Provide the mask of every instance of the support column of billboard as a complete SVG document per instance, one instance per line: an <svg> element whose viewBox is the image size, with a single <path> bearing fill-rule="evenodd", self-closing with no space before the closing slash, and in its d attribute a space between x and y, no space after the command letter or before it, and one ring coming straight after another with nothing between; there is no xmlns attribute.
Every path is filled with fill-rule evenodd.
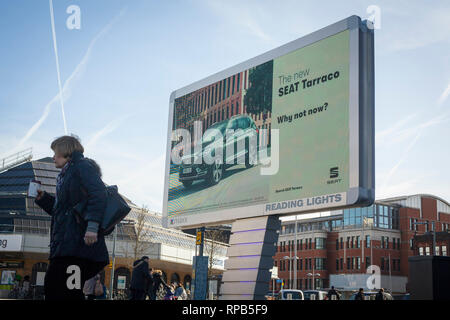
<svg viewBox="0 0 450 320"><path fill-rule="evenodd" d="M221 300L263 300L265 295L269 289L269 283L271 280L271 274L270 270L273 266L273 257L278 239L278 230L280 230L281 224L278 216L265 216L256 218L240 219L233 222L230 240L230 246L227 253L228 258L225 262L225 271L222 278L223 283L221 287Z"/></svg>

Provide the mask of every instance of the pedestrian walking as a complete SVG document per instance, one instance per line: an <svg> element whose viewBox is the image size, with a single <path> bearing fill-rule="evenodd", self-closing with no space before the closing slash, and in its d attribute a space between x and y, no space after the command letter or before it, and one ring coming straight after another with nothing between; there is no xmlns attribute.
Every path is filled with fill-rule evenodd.
<svg viewBox="0 0 450 320"><path fill-rule="evenodd" d="M100 300L105 300L107 297L107 290L105 284L101 282L101 277L99 276L96 281L94 292L95 294L95 299Z"/></svg>
<svg viewBox="0 0 450 320"><path fill-rule="evenodd" d="M146 295L147 283L152 280L152 276L149 271L149 259L146 255L140 259L134 262L133 267L132 277L130 286L131 294L130 300L144 300Z"/></svg>
<svg viewBox="0 0 450 320"><path fill-rule="evenodd" d="M328 300L333 300L333 296L334 296L336 300L340 300L340 295L335 289L333 285L329 291L328 290L327 296Z"/></svg>
<svg viewBox="0 0 450 320"><path fill-rule="evenodd" d="M386 300L384 294L384 289L382 288L381 287L375 297L375 300Z"/></svg>
<svg viewBox="0 0 450 320"><path fill-rule="evenodd" d="M163 297L158 297L158 292L162 286L162 289L166 292L169 287L162 278L162 274L161 270L155 270L153 273L153 285L151 295L152 300L161 299L163 299Z"/></svg>
<svg viewBox="0 0 450 320"><path fill-rule="evenodd" d="M61 169L56 182L56 192L55 196L39 189L35 202L51 216L50 245L49 265L44 280L44 291L46 300L84 300L83 287L85 281L100 272L109 262L109 257L104 237L99 231L99 226L102 221L106 205L106 187L101 179L101 169L95 161L83 156L84 149L77 137L73 136L63 136L53 141L50 146L54 153L53 160L57 168ZM84 200L86 202L81 215L75 214L73 208Z"/></svg>
<svg viewBox="0 0 450 320"><path fill-rule="evenodd" d="M30 276L28 275L27 274L24 278L22 285L22 294L25 300L26 299L30 298Z"/></svg>
<svg viewBox="0 0 450 320"><path fill-rule="evenodd" d="M177 283L179 284L176 284L176 288L174 294L176 300L187 300L187 295L185 290L181 283Z"/></svg>
<svg viewBox="0 0 450 320"><path fill-rule="evenodd" d="M85 281L83 289L83 292L87 298L87 300L95 300L96 295L95 294L95 288L97 281L100 277L98 274L93 277Z"/></svg>
<svg viewBox="0 0 450 320"><path fill-rule="evenodd" d="M151 268L149 268L149 272L151 276L151 278L149 279L147 279L145 293L145 298L146 300L148 296L149 301L150 300L154 300L151 296L153 289L152 290L153 286L153 269Z"/></svg>
<svg viewBox="0 0 450 320"><path fill-rule="evenodd" d="M166 292L164 297L163 300L175 300L174 293L174 288L172 284L170 285L166 288Z"/></svg>
<svg viewBox="0 0 450 320"><path fill-rule="evenodd" d="M360 288L358 292L355 297L355 300L364 300L364 292L363 288Z"/></svg>

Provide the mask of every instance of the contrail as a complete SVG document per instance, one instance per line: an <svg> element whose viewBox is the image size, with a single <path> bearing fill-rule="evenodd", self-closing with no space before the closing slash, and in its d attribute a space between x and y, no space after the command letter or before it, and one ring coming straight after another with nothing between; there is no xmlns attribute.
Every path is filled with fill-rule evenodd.
<svg viewBox="0 0 450 320"><path fill-rule="evenodd" d="M441 95L438 101L439 108L443 104L450 94L450 82L447 87Z"/></svg>
<svg viewBox="0 0 450 320"><path fill-rule="evenodd" d="M64 125L65 134L67 135L68 131L67 132L67 127L64 108L63 93L61 82L58 51L57 46L56 35L54 21L53 4L52 0L49 0L50 11L51 21L52 30L53 42L56 64L58 83L59 91L59 95L61 106L62 114Z"/></svg>
<svg viewBox="0 0 450 320"><path fill-rule="evenodd" d="M129 118L135 114L133 113L134 114L129 114L113 120L110 122L104 127L95 133L92 138L88 141L86 145L86 149L91 147L96 144L97 141L102 137L112 132L122 123Z"/></svg>
<svg viewBox="0 0 450 320"><path fill-rule="evenodd" d="M79 76L82 72L84 67L87 63L91 54L92 49L99 38L105 34L112 26L125 12L127 8L123 8L121 12L108 23L90 42L85 54L82 59L69 77L65 82L62 91L66 100L70 97L70 87L73 80ZM8 154L20 149L39 128L44 122L48 116L52 106L57 100L61 96L57 94L48 102L44 109L43 113L37 122L29 129L25 135L20 141L16 147L11 150Z"/></svg>

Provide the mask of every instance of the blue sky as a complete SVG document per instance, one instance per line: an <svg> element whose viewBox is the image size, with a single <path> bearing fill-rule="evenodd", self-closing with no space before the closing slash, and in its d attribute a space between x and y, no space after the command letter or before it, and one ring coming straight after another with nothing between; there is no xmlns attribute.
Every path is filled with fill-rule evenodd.
<svg viewBox="0 0 450 320"><path fill-rule="evenodd" d="M230 1L71 0L53 0L55 25L68 132L77 134L85 146L85 155L96 159L103 168L105 183L118 185L120 191L136 203L157 211L162 211L164 168L169 96L172 91L354 14L364 18L370 17L366 10L369 5L377 5L381 10L381 28L376 31L376 199L418 193L430 193L450 201L450 172L447 164L450 157L450 3L446 1L320 1L266 1L262 0ZM0 158L32 146L35 159L52 155L49 145L54 138L65 134L60 105L48 0L2 0L0 6ZM66 27L67 9L73 3L81 8L81 30L70 30Z"/></svg>

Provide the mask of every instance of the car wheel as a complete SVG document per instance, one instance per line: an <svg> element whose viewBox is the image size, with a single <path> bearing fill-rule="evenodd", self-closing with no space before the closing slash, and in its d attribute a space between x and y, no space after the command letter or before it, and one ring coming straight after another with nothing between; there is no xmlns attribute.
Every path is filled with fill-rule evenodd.
<svg viewBox="0 0 450 320"><path fill-rule="evenodd" d="M210 167L210 174L209 172L208 182L210 185L214 185L216 184L222 179L223 175L224 167L223 169L223 164L216 162Z"/></svg>
<svg viewBox="0 0 450 320"><path fill-rule="evenodd" d="M188 188L192 186L193 182L194 181L182 181L183 186L186 188Z"/></svg>

